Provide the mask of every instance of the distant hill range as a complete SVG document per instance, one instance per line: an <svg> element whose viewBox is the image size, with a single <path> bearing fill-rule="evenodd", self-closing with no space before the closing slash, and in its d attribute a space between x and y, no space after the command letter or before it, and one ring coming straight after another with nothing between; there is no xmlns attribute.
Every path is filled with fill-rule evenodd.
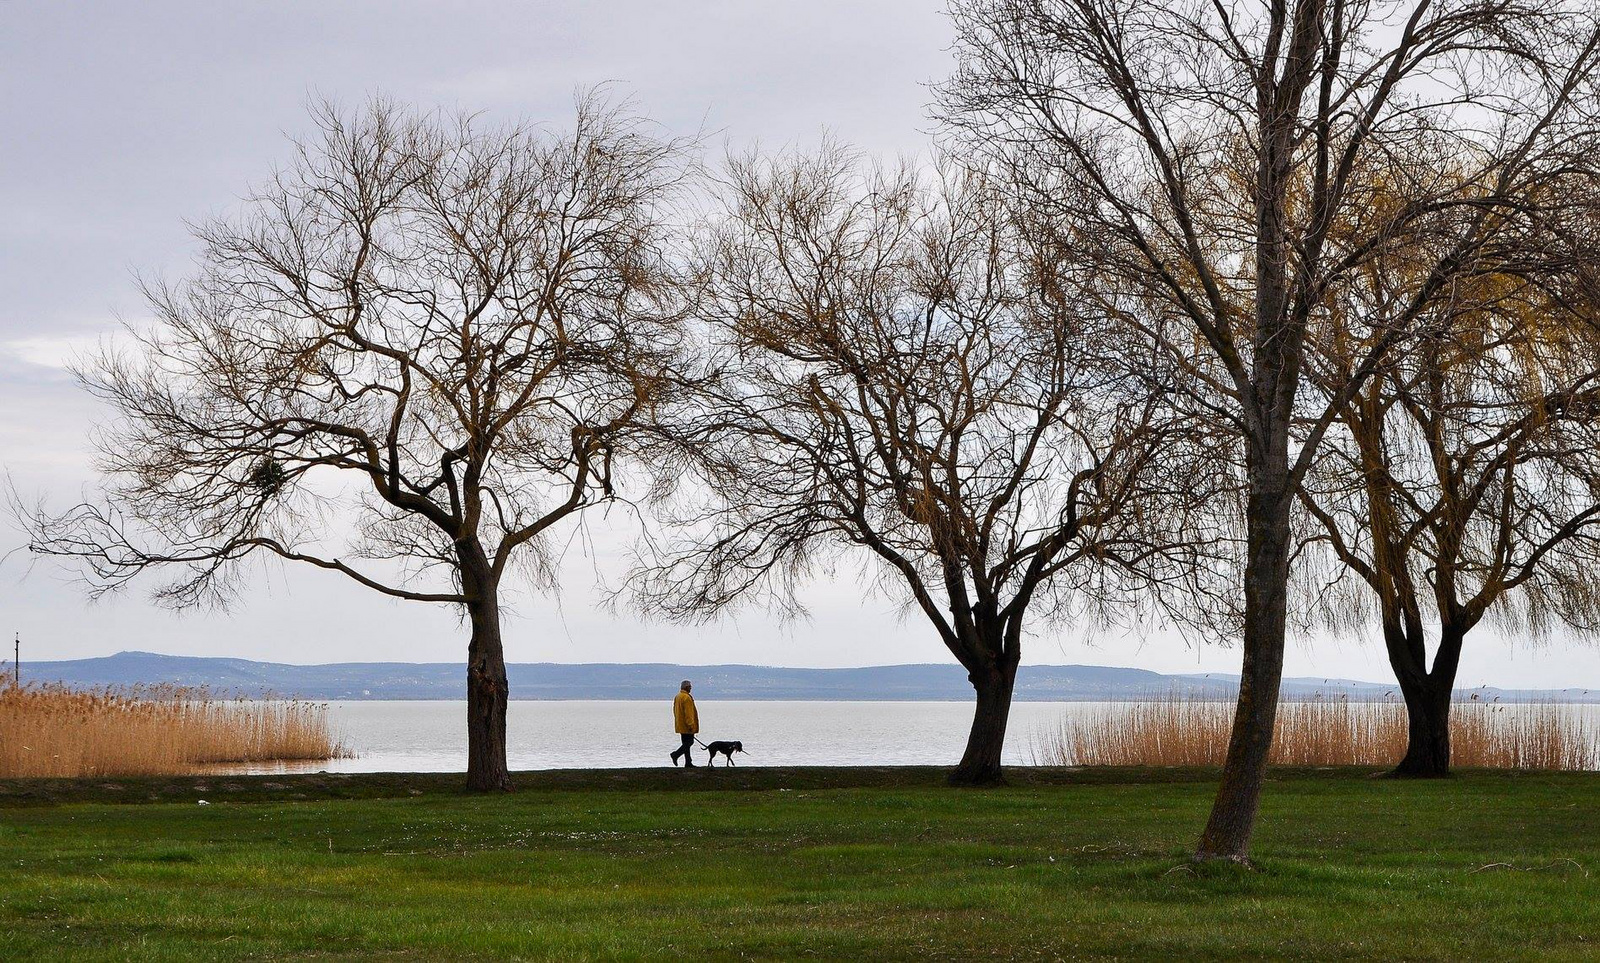
<svg viewBox="0 0 1600 963"><path fill-rule="evenodd" d="M727 665L687 666L668 664L570 664L534 663L507 666L512 700L658 700L672 695L683 678L692 679L702 700L967 701L973 696L964 671L955 665L923 664L828 669ZM464 700L464 666L459 663L344 663L297 665L224 658L174 656L130 651L107 657L22 664L24 681L65 683L75 687L170 683L250 696L273 695L321 700ZM1020 669L1014 698L1025 701L1133 701L1173 695L1195 698L1232 699L1237 680L1221 675L1168 675L1140 669L1081 665L1035 666ZM1344 697L1367 702L1399 697L1394 685L1338 679L1290 678L1283 683L1284 698L1297 700ZM1482 699L1600 702L1600 690L1475 690Z"/></svg>

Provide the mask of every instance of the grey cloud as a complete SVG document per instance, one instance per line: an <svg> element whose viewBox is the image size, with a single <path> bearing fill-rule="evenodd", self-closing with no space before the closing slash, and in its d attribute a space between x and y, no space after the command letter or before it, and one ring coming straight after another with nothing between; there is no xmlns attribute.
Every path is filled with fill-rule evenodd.
<svg viewBox="0 0 1600 963"><path fill-rule="evenodd" d="M226 210L288 154L283 134L304 130L304 101L315 92L353 103L376 91L421 104L487 110L492 117L563 123L576 89L606 82L677 134L711 131L737 146L758 140L769 146L814 144L824 128L870 152L916 154L925 151L927 84L948 72L950 32L941 0L711 0L530 3L281 0L268 4L165 2L78 4L12 1L0 5L0 172L0 461L22 482L71 499L86 482L86 427L103 413L58 369L24 362L3 344L34 338L91 338L142 312L131 271L181 276L194 250L181 221ZM307 661L370 658L448 660L460 655L463 634L448 611L386 601L320 573L264 569L261 586L231 614L171 615L132 595L95 608L47 572L20 583L15 562L0 569L0 604L42 656L73 657L133 648ZM712 630L669 628L595 610L591 573L614 563L574 558L565 599L525 598L508 630L511 659L741 661L831 665L946 659L935 638L880 599L860 600L853 577L815 587L813 621L775 628L759 612ZM1157 632L1140 647L1122 639L1089 648L1070 632L1034 640L1031 658L1228 671L1237 657L1224 649L1192 650ZM1600 658L1519 656L1482 649L1480 674L1512 669L1518 684L1550 684L1600 672ZM1349 647L1291 653L1291 674L1372 675L1371 652Z"/></svg>

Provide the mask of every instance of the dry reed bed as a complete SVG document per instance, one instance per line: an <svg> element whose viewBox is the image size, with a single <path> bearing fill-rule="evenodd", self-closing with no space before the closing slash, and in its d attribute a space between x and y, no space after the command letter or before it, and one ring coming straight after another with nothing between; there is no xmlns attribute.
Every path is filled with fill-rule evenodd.
<svg viewBox="0 0 1600 963"><path fill-rule="evenodd" d="M173 686L147 686L77 690L58 685L11 685L0 688L0 777L56 777L185 774L213 765L282 760L321 760L348 754L330 732L325 705L288 700L256 701L217 697L205 690Z"/></svg>
<svg viewBox="0 0 1600 963"><path fill-rule="evenodd" d="M1150 701L1115 705L1079 718L1065 718L1057 730L1036 735L1033 748L1035 765L1213 766L1224 761L1235 704L1168 697ZM1600 733L1571 706L1553 703L1506 704L1460 701L1451 712L1452 766L1540 770L1600 770ZM1342 698L1284 703L1280 705L1271 756L1272 763L1291 765L1394 765L1404 756L1407 743L1406 708L1398 702L1353 702Z"/></svg>

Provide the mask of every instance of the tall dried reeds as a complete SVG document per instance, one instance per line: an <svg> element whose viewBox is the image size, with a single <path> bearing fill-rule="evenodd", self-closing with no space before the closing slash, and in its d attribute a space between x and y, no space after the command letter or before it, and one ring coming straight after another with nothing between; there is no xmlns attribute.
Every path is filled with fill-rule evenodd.
<svg viewBox="0 0 1600 963"><path fill-rule="evenodd" d="M1232 723L1234 704L1171 696L1147 701L1113 705L1063 720L1057 730L1036 734L1032 760L1038 765L1095 765L1210 766L1222 764ZM1462 767L1559 770L1600 770L1600 734L1572 707L1554 703L1485 703L1476 699L1459 701L1451 713L1452 765ZM1279 708L1270 762L1291 765L1393 765L1403 757L1408 740L1405 705L1397 702L1356 702L1341 698L1282 703Z"/></svg>
<svg viewBox="0 0 1600 963"><path fill-rule="evenodd" d="M0 686L0 777L149 775L192 773L213 765L279 760L316 760L348 755L330 731L325 705L289 700L253 700L220 698L205 690L166 685L77 690L58 685Z"/></svg>

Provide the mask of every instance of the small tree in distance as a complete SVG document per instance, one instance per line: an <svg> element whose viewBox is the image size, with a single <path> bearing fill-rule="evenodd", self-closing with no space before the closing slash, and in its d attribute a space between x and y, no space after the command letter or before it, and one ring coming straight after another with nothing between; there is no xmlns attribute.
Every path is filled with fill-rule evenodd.
<svg viewBox="0 0 1600 963"><path fill-rule="evenodd" d="M154 596L176 608L228 602L247 559L276 558L329 569L390 597L458 606L471 628L467 654L468 786L481 790L510 789L506 755L506 677L500 613L502 587L515 570L539 584L554 578L554 561L540 545L544 534L588 505L616 497L621 474L644 441L676 365L681 305L664 217L682 175L681 144L656 137L628 112L585 99L569 132L550 134L519 126L491 130L470 117L413 113L379 100L352 114L326 104L313 108L318 137L298 144L294 162L250 197L241 215L198 225L200 268L183 283L148 287L157 324L125 352L105 353L78 376L119 414L98 445L106 499L59 513L25 512L34 552L77 559L95 593L115 589L153 568L178 572Z"/></svg>
<svg viewBox="0 0 1600 963"><path fill-rule="evenodd" d="M1124 375L1122 348L1100 318L1079 311L1072 293L1058 285L1053 254L1032 245L996 190L979 176L949 173L932 188L906 172L865 171L844 151L831 146L812 159L735 160L728 175L730 214L705 242L699 315L707 327L709 374L678 419L687 486L673 521L681 535L632 580L643 605L681 619L700 619L751 596L790 609L798 586L848 552L876 562L884 588L920 613L968 674L977 698L971 732L951 782L976 785L1000 780L1002 745L1026 628L1128 598L1139 588L1188 592L1209 533L1185 526L1217 477L1201 469L1202 435L1167 411L1145 385L1157 372Z"/></svg>

